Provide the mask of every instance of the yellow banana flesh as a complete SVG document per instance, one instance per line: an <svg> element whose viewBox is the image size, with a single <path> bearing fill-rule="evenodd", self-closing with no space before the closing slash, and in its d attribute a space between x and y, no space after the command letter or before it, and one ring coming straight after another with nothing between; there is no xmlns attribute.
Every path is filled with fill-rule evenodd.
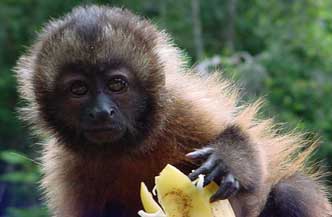
<svg viewBox="0 0 332 217"><path fill-rule="evenodd" d="M158 203L154 200L152 195L148 190L144 182L141 182L140 193L140 195L144 210L148 213L157 213L158 211L162 211L162 210Z"/></svg>
<svg viewBox="0 0 332 217"><path fill-rule="evenodd" d="M152 194L149 192L144 183L141 184L141 200L146 213L156 213L155 217L163 214L167 217L235 217L234 213L228 201L226 200L210 203L209 199L213 193L215 193L218 187L215 183L212 183L202 189L197 188L190 180L188 177L176 168L168 164L155 179L158 201L162 208L158 204L153 198ZM154 215L145 215L149 217Z"/></svg>

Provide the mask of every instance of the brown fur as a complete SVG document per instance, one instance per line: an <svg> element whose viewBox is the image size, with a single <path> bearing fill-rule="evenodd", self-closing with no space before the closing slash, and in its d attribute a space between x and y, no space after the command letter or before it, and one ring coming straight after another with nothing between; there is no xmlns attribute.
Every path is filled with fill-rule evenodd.
<svg viewBox="0 0 332 217"><path fill-rule="evenodd" d="M233 200L234 207L239 207L239 215L258 216L265 203L270 191L283 182L293 181L291 177L297 173L307 174L303 164L313 149L298 154L307 143L298 133L280 134L271 120L257 119L257 113L261 106L261 101L248 105L239 105L238 89L215 74L205 78L200 77L191 72L178 49L173 46L166 34L159 31L148 22L124 10L113 8L92 6L76 9L66 17L48 24L28 53L21 58L16 69L21 95L28 103L22 110L22 117L30 122L38 132L49 138L43 147L43 173L42 186L45 190L47 201L55 217L69 217L102 216L102 211L111 201L119 201L130 208L129 216L135 216L135 212L140 209L139 194L139 184L142 180L152 186L153 179L167 163L174 164L188 173L194 166L184 155L190 151L207 145L221 135L223 143L222 153L232 160L236 177L240 177L243 185L250 184L253 180L257 180L258 189L252 192L241 192ZM59 143L58 135L44 119L41 99L51 92L56 78L55 68L65 62L78 61L95 63L112 58L121 59L136 71L138 78L153 96L157 104L153 131L147 137L139 148L125 156L121 155L103 154L91 156L89 153L79 154L67 149ZM326 198L322 184L316 183L317 188L314 193L320 208L313 209L311 217L325 217L331 215L331 207ZM86 25L75 26L76 21L84 18L86 14L93 15L100 25L96 27L97 35L87 34ZM247 149L235 148L227 143L237 137L239 132L243 132L243 137L250 145ZM258 165L241 165L241 156L252 159ZM225 133L232 125L237 127L236 133ZM251 208L245 211L240 210L244 205ZM91 210L92 214L82 213L82 210ZM257 173L247 173L251 169ZM77 28L76 34L71 26ZM255 167L246 170L246 166Z"/></svg>

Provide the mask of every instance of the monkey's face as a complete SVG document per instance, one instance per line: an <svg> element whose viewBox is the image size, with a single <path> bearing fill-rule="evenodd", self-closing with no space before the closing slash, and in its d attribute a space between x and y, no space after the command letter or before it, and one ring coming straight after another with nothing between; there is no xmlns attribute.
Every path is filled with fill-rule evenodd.
<svg viewBox="0 0 332 217"><path fill-rule="evenodd" d="M137 146L143 144L144 139L152 135L154 130L162 127L164 119L165 83L165 71L176 71L180 64L177 60L178 51L168 44L168 38L147 21L125 10L114 8L93 6L77 8L63 18L48 24L39 36L38 40L31 48L28 55L22 57L17 68L17 76L22 87L21 94L30 104L24 108L25 118L37 128L39 132L53 133L55 138L63 141L60 143L76 150L104 150L109 149L136 150Z"/></svg>
<svg viewBox="0 0 332 217"><path fill-rule="evenodd" d="M72 63L61 67L58 78L56 80L56 85L54 93L47 103L48 119L56 129L55 131L60 132L60 137L65 139L65 142L70 145L87 145L92 146L101 144L110 146L114 150L122 147L116 147L125 144L127 146L132 143L130 140L138 139L142 135L144 130L141 124L144 120L144 115L148 112L149 104L149 100L147 95L134 75L128 67L120 64L98 64L94 65L78 63Z"/></svg>

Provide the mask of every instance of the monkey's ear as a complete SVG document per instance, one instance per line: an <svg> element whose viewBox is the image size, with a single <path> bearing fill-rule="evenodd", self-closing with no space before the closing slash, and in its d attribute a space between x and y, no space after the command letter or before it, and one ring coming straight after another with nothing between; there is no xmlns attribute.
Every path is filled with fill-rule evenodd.
<svg viewBox="0 0 332 217"><path fill-rule="evenodd" d="M21 97L26 100L29 101L33 100L35 98L34 95L33 88L34 90L33 83L33 67L34 65L32 60L34 56L22 55L24 56L20 57L16 65L13 70L16 76L16 77L18 84L18 90Z"/></svg>
<svg viewBox="0 0 332 217"><path fill-rule="evenodd" d="M37 129L37 126L41 124L40 117L40 113L36 95L35 92L35 88L33 79L34 71L34 61L35 57L30 53L27 55L23 55L18 61L16 66L14 70L18 84L18 90L20 97L23 101L18 109L19 117L24 121L31 125Z"/></svg>

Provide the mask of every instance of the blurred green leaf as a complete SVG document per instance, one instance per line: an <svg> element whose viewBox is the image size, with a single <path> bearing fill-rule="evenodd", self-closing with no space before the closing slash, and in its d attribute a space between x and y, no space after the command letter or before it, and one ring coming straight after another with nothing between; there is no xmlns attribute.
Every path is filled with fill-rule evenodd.
<svg viewBox="0 0 332 217"><path fill-rule="evenodd" d="M9 208L7 211L7 216L10 217L45 217L50 216L47 214L47 210L45 208L37 207L31 207L33 208L28 208L22 209L24 208L18 209L20 208Z"/></svg>
<svg viewBox="0 0 332 217"><path fill-rule="evenodd" d="M33 172L28 173L25 171L16 171L14 172L10 172L5 174L1 176L0 177L0 181L3 181L15 183L35 183L39 180L40 176L36 173L31 173Z"/></svg>
<svg viewBox="0 0 332 217"><path fill-rule="evenodd" d="M27 163L31 163L31 160L30 160L22 154L21 154L11 151L5 150L7 151L4 151L0 152L0 160L1 160L9 164L22 164L22 165Z"/></svg>

